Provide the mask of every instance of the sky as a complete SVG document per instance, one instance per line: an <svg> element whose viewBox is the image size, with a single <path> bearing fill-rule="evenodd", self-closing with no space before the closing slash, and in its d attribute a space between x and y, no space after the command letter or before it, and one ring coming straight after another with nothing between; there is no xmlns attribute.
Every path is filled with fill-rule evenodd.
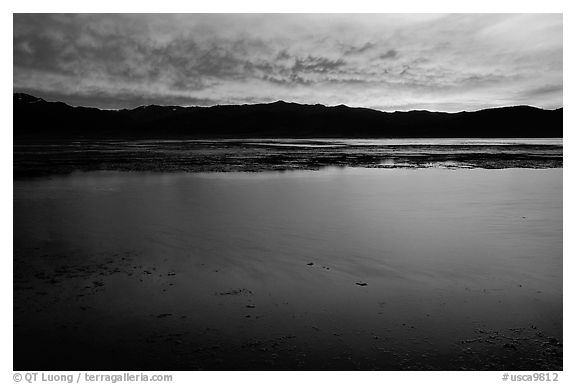
<svg viewBox="0 0 576 384"><path fill-rule="evenodd" d="M550 109L563 107L563 67L562 14L134 14L13 14L13 89L50 100L109 109L132 108L142 105L201 105L266 103L279 100L309 104L340 105L371 108L388 111L421 109L452 112L515 105L529 105Z"/></svg>

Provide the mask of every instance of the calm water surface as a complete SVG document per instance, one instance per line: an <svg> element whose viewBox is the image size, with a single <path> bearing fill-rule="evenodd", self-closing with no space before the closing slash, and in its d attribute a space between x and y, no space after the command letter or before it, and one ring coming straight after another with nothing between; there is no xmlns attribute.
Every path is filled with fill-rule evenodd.
<svg viewBox="0 0 576 384"><path fill-rule="evenodd" d="M548 363L535 348L550 348L562 340L562 169L456 169L376 169L333 168L317 171L206 174L96 172L14 181L15 337L42 355L59 343L70 367L206 369L492 369L529 365L546 368ZM69 352L80 346L91 348L100 357L88 360ZM15 350L15 369L24 369L33 358Z"/></svg>

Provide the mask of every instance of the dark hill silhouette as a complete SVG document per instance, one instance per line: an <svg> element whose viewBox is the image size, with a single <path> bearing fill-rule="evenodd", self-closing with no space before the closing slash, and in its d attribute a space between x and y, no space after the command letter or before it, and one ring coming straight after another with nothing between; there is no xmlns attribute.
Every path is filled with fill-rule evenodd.
<svg viewBox="0 0 576 384"><path fill-rule="evenodd" d="M396 112L385 112L364 108L353 108L342 105L331 107L320 105L305 105L280 101L267 104L241 105L221 105L210 107L144 106L129 110L102 110L95 108L73 107L61 102L49 102L26 94L14 93L14 137L191 137L201 138L228 137L232 138L253 137L269 138L274 137L309 138L331 137L346 138L429 138L438 137L513 138L562 137L563 109L547 110L526 106L507 107L468 112L451 113L422 111Z"/></svg>

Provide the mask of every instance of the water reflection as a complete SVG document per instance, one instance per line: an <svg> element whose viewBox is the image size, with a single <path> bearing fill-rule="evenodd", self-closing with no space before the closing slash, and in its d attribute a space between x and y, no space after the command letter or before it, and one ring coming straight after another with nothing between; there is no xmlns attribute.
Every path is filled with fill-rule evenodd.
<svg viewBox="0 0 576 384"><path fill-rule="evenodd" d="M361 169L333 168L317 172L290 172L178 174L94 172L47 179L21 180L14 182L15 338L41 355L52 340L67 346L87 345L99 354L89 362L69 353L68 368L121 369L161 368L184 369L487 369L538 366L543 369L561 364L561 352L548 338L562 339L562 169L454 170ZM560 359L527 348L533 343L541 348L547 341ZM24 358L16 349L15 368L22 369L35 358Z"/></svg>

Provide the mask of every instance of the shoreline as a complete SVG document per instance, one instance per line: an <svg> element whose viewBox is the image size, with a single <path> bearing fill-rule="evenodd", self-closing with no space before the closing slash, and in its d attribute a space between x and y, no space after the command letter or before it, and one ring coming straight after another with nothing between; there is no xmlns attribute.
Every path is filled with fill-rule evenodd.
<svg viewBox="0 0 576 384"><path fill-rule="evenodd" d="M408 144L388 143L369 140L363 143L349 142L339 140L293 141L287 140L255 142L248 140L216 141L127 141L113 142L107 141L51 142L27 142L14 145L14 178L21 178L67 174L77 171L142 171L172 173L177 172L249 172L307 170L317 170L327 167L396 168L479 168L486 169L529 168L542 169L563 167L563 147L559 144L537 144L517 143L502 145L497 142L493 144L443 144L441 140L423 145L411 143L408 138Z"/></svg>

